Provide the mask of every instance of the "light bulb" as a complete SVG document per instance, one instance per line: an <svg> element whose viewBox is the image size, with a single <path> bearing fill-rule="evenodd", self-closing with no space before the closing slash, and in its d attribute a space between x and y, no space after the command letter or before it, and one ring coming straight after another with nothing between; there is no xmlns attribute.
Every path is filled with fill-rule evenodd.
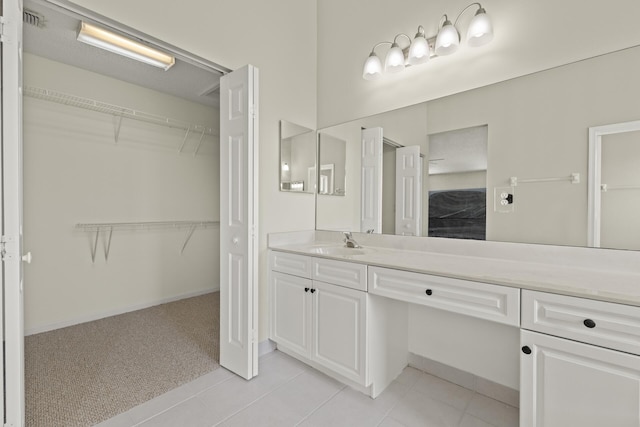
<svg viewBox="0 0 640 427"><path fill-rule="evenodd" d="M485 9L481 7L478 10L469 25L466 38L468 46L476 47L484 45L490 42L493 37L493 28L490 19L486 13Z"/></svg>
<svg viewBox="0 0 640 427"><path fill-rule="evenodd" d="M442 56L452 54L458 49L460 38L457 30L449 20L445 20L444 24L438 33L436 40L435 48L435 52L438 56Z"/></svg>
<svg viewBox="0 0 640 427"><path fill-rule="evenodd" d="M404 54L401 48L394 42L391 47L386 56L385 63L385 72L396 73L402 71L405 67L405 61Z"/></svg>
<svg viewBox="0 0 640 427"><path fill-rule="evenodd" d="M408 63L411 65L416 65L421 64L427 62L430 58L430 48L428 43L422 32L418 32L415 37L411 43L409 50L408 59Z"/></svg>
<svg viewBox="0 0 640 427"><path fill-rule="evenodd" d="M379 57L372 51L371 53L365 62L363 69L363 78L366 80L376 80L381 76L382 72L382 65Z"/></svg>

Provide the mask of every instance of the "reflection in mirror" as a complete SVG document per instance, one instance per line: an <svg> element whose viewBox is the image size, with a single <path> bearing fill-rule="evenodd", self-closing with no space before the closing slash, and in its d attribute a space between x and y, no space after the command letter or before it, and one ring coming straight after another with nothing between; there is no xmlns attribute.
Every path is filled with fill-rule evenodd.
<svg viewBox="0 0 640 427"><path fill-rule="evenodd" d="M362 198L362 158L363 128L382 128L383 136L406 147L417 145L429 160L443 157L431 152L436 149L429 145L436 135L467 128L484 127L487 135L486 166L486 185L467 184L464 189L485 188L485 240L496 241L581 246L589 245L587 182L572 177L587 176L588 160L588 128L608 123L621 123L639 119L640 67L640 45L525 76L326 128L321 131L346 141L347 196L343 198L317 198L316 228L322 230L380 230L384 233L399 233L385 214L390 208L381 209L381 227L365 226L363 220L369 219L367 209L378 204L375 198ZM437 190L438 174L423 175L421 236L428 236L429 192ZM611 207L607 214L612 222L630 230L629 217L639 218L638 208ZM610 156L615 171L622 156L638 165L638 157L612 154ZM610 192L603 197L625 196L629 202L633 190ZM605 246L628 249L632 246L611 240ZM392 185L384 178L382 198L386 199L387 188Z"/></svg>
<svg viewBox="0 0 640 427"><path fill-rule="evenodd" d="M315 170L316 154L316 135L314 131L305 127L286 121L280 120L280 190L285 191L306 192L311 193L315 192L316 184Z"/></svg>
<svg viewBox="0 0 640 427"><path fill-rule="evenodd" d="M320 172L318 178L318 194L324 195L341 196L345 196L345 186L346 172L345 168L346 158L346 141L325 133L319 133L319 156Z"/></svg>
<svg viewBox="0 0 640 427"><path fill-rule="evenodd" d="M589 191L590 245L596 247L640 250L640 174L638 163L640 156L640 121L636 121L590 128L589 149L590 160Z"/></svg>
<svg viewBox="0 0 640 427"><path fill-rule="evenodd" d="M486 207L487 203L486 192L488 129L487 125L429 135L429 173L427 185L429 201L428 236L484 240L486 236Z"/></svg>

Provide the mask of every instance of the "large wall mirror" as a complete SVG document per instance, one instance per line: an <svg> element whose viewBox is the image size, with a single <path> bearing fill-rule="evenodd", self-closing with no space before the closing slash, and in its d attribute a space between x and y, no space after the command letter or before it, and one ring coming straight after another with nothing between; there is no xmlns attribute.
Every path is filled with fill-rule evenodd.
<svg viewBox="0 0 640 427"><path fill-rule="evenodd" d="M589 246L588 192L589 160L589 128L640 119L640 46L623 50L484 87L319 130L320 134L327 134L345 141L346 188L344 197L336 198L317 197L316 228L320 230L345 230L405 235L465 238L495 241L580 246ZM610 159L633 159L634 164L640 164L637 150L627 150L619 143L620 150ZM609 209L606 220L626 224L628 218L640 216ZM619 245L613 240L603 240L600 247L628 249L630 245ZM640 198L640 190L629 189L624 193L627 198ZM411 158L399 150L412 150ZM608 162L608 171L617 169Z"/></svg>

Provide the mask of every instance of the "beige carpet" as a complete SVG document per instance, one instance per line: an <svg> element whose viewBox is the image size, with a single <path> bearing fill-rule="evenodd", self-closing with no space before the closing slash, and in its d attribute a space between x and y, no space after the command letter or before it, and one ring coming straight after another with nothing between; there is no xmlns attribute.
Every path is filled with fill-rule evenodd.
<svg viewBox="0 0 640 427"><path fill-rule="evenodd" d="M219 367L219 291L142 310L26 337L25 343L26 399L26 423L27 427L90 426L112 417Z"/></svg>

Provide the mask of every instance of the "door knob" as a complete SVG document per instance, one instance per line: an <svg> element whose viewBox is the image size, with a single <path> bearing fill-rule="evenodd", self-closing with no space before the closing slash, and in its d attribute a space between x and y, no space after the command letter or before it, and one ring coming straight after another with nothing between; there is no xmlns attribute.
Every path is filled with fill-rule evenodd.
<svg viewBox="0 0 640 427"><path fill-rule="evenodd" d="M232 243L237 245L239 243L239 239L238 237L234 237L232 240Z"/></svg>
<svg viewBox="0 0 640 427"><path fill-rule="evenodd" d="M26 254L22 256L22 261L28 263L26 264L30 264L32 260L32 256L31 252L27 252Z"/></svg>

